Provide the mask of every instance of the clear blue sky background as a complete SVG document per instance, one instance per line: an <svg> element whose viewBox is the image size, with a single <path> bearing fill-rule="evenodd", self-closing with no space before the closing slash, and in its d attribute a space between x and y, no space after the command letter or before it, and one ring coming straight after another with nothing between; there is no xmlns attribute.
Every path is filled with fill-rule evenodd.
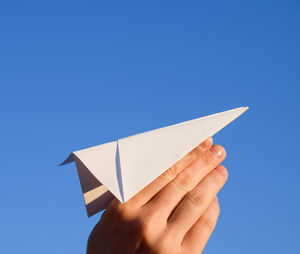
<svg viewBox="0 0 300 254"><path fill-rule="evenodd" d="M228 157L224 163L228 167L230 178L220 195L221 213L217 227L204 253L252 254L257 253L300 253L299 237L300 233L299 163L300 57L300 1L99 1L59 1L2 1L0 5L0 138L1 192L0 229L0 253L84 253L88 235L99 216L87 218L75 165L56 167L72 151L100 144L121 137L241 106L250 106L250 110L215 136L215 141L227 147Z"/></svg>

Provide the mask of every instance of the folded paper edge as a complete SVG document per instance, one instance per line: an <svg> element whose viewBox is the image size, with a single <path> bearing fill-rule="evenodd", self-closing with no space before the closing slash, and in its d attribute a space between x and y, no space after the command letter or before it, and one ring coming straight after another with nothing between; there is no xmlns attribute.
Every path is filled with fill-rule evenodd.
<svg viewBox="0 0 300 254"><path fill-rule="evenodd" d="M58 165L61 166L65 165L74 161L74 153L72 152L63 162Z"/></svg>
<svg viewBox="0 0 300 254"><path fill-rule="evenodd" d="M88 218L100 212L105 209L108 205L115 197L101 182L101 186L99 186L89 191L85 192L84 193L81 185L82 194ZM62 166L68 164L72 162L76 162L75 158L75 157L86 167L82 161L73 152L66 158L67 159L58 165L58 166ZM78 176L81 184L81 180L79 174L79 168L77 167L77 163L76 163L76 167Z"/></svg>
<svg viewBox="0 0 300 254"><path fill-rule="evenodd" d="M116 159L116 171L118 184L119 190L120 195L122 200L119 200L123 203L125 202L124 199L124 188L122 178L123 173L122 173L120 157L119 145L119 141L117 139Z"/></svg>

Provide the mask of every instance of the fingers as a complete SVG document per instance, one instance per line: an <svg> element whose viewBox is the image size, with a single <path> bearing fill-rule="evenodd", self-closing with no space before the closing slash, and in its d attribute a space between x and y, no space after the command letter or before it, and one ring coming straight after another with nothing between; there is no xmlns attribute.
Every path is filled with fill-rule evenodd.
<svg viewBox="0 0 300 254"><path fill-rule="evenodd" d="M198 219L205 211L209 206L212 201L216 195L226 182L227 178L227 169L223 166L219 166L205 177L193 190L188 193L176 208L170 217L168 221L168 227L178 235L183 237L190 228L196 223Z"/></svg>
<svg viewBox="0 0 300 254"><path fill-rule="evenodd" d="M198 146L180 160L171 167L155 180L148 185L132 198L126 202L127 205L136 207L140 207L147 203L150 200L165 186L172 180L176 177L176 175L180 172L195 160L199 157L200 154L207 150L211 148L213 141L212 137L210 137L204 141Z"/></svg>
<svg viewBox="0 0 300 254"><path fill-rule="evenodd" d="M168 218L171 213L178 204L186 194L196 187L201 180L219 164L225 159L226 153L223 147L216 145L214 145L211 149L207 150L199 155L197 159L189 165L183 170L152 199L146 206L152 206L156 209L160 209L161 216L165 216Z"/></svg>
<svg viewBox="0 0 300 254"><path fill-rule="evenodd" d="M182 248L184 253L202 253L203 250L216 225L217 221L220 211L219 205L217 197L215 197L211 203L208 208L187 233L184 238L182 242Z"/></svg>

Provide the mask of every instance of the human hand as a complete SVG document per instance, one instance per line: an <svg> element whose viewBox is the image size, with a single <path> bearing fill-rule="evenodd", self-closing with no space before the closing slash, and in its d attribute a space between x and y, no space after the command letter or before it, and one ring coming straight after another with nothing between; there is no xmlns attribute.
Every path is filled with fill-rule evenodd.
<svg viewBox="0 0 300 254"><path fill-rule="evenodd" d="M219 165L224 159L226 155L224 148L213 144L213 139L209 138L197 147L124 204L115 199L108 206L101 219L92 231L88 241L87 254L114 254L131 253L186 254L201 253L215 227L219 213L219 206L216 195L227 180L227 169L223 166Z"/></svg>

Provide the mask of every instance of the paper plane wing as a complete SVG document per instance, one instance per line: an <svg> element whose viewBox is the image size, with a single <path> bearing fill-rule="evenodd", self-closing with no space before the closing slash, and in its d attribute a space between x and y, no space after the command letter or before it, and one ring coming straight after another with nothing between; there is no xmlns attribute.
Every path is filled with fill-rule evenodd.
<svg viewBox="0 0 300 254"><path fill-rule="evenodd" d="M166 170L192 150L203 141L216 133L247 110L247 106L208 116L188 121L135 135L112 142L74 152L67 159L63 164L68 163L75 160L84 196L88 214L90 216L104 209L114 196L122 202L127 201Z"/></svg>

